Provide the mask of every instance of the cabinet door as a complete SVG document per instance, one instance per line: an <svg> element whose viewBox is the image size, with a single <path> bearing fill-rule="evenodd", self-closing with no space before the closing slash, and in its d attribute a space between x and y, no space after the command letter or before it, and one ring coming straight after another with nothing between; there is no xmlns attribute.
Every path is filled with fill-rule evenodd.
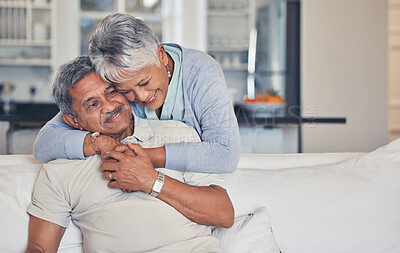
<svg viewBox="0 0 400 253"><path fill-rule="evenodd" d="M52 67L54 64L54 44L55 39L54 30L54 13L56 6L56 0L38 0L16 1L7 0L9 1L0 1L0 66L35 66Z"/></svg>

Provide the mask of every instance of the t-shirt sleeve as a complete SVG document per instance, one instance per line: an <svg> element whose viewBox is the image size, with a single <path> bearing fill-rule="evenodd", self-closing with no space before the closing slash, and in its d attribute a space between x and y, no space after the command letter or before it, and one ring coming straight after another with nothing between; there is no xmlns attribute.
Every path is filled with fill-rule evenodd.
<svg viewBox="0 0 400 253"><path fill-rule="evenodd" d="M83 152L83 144L85 137L88 133L87 131L83 131L73 128L64 122L62 118L62 113L60 112L44 126L42 128L39 132L36 138L33 149L34 155L36 159L43 162L47 162L58 158L77 159L85 159Z"/></svg>
<svg viewBox="0 0 400 253"><path fill-rule="evenodd" d="M58 177L53 176L47 171L45 165L40 172L35 185L33 192L31 204L28 207L27 212L31 215L39 218L56 224L63 227L67 227L70 221L70 216L71 208L65 197Z"/></svg>
<svg viewBox="0 0 400 253"><path fill-rule="evenodd" d="M205 186L216 185L226 189L226 185L225 176L222 174L214 174L202 173L185 172L183 175L184 182L190 185L197 186Z"/></svg>

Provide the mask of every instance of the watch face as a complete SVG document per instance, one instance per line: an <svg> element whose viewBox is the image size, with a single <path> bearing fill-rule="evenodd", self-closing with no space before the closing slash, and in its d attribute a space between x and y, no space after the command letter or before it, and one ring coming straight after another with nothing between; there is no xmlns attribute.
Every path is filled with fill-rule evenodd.
<svg viewBox="0 0 400 253"><path fill-rule="evenodd" d="M154 193L158 194L156 196L160 193L162 188L164 184L164 179L165 175L163 173L159 172L158 177L155 182L153 186L152 191L151 195L153 196L152 194Z"/></svg>
<svg viewBox="0 0 400 253"><path fill-rule="evenodd" d="M163 187L163 182L158 180L158 178L155 182L154 186L153 187L153 191L154 191L158 193L160 192L162 187Z"/></svg>

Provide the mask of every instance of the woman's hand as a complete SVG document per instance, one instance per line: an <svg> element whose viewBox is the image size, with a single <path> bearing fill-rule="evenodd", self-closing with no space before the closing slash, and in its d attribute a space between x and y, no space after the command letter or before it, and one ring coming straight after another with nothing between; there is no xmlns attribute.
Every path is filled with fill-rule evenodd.
<svg viewBox="0 0 400 253"><path fill-rule="evenodd" d="M103 178L108 179L112 179L108 185L111 188L118 188L126 192L135 191L142 191L150 194L153 185L157 177L158 173L154 168L151 160L146 152L142 149L140 145L128 143L130 144L116 147L115 149L108 152L103 156L103 162L100 169L103 173Z"/></svg>

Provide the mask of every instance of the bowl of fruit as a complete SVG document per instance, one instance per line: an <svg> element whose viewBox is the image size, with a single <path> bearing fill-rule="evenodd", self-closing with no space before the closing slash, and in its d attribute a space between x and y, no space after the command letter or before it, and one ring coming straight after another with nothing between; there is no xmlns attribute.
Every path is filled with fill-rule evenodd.
<svg viewBox="0 0 400 253"><path fill-rule="evenodd" d="M255 98L251 99L247 97L243 100L243 106L245 110L255 116L260 117L266 117L283 116L285 113L285 105L286 107L285 99L277 94L277 92L273 90L269 90L267 91L256 94Z"/></svg>

